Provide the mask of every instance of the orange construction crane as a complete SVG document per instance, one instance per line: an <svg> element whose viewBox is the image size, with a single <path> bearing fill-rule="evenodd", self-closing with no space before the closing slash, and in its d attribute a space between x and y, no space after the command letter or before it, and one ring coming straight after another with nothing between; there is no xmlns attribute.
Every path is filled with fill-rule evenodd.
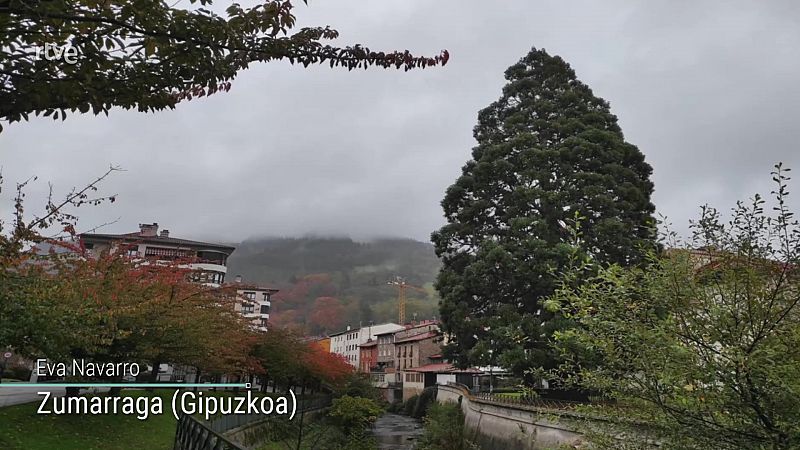
<svg viewBox="0 0 800 450"><path fill-rule="evenodd" d="M397 276L394 280L387 283L389 285L396 286L398 289L398 316L400 325L404 325L406 316L406 289L413 289L428 294L428 291L422 288L408 284L403 278Z"/></svg>

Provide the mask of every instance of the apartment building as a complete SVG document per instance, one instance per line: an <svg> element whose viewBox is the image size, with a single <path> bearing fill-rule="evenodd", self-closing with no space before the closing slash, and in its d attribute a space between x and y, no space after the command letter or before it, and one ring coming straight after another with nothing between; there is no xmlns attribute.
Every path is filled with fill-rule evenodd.
<svg viewBox="0 0 800 450"><path fill-rule="evenodd" d="M348 326L346 330L336 333L330 335L331 343L331 353L336 353L342 355L354 368L360 368L360 346L366 343L370 340L375 340L377 335L404 329L404 326L392 323L384 323L386 324L373 325L356 329L352 329Z"/></svg>
<svg viewBox="0 0 800 450"><path fill-rule="evenodd" d="M376 367L378 355L378 343L376 339L370 339L365 343L360 345L359 348L360 353L359 356L359 371L366 373L370 373L372 369Z"/></svg>
<svg viewBox="0 0 800 450"><path fill-rule="evenodd" d="M98 255L104 252L121 250L129 256L145 260L166 261L186 261L186 265L193 270L192 279L197 282L211 286L218 287L224 284L227 271L227 260L236 247L226 245L183 239L171 237L169 230L159 230L158 222L150 224L140 224L139 232L119 234L84 233L79 236L81 245L92 255Z"/></svg>
<svg viewBox="0 0 800 450"><path fill-rule="evenodd" d="M394 347L395 333L393 330L392 332L381 333L376 336L377 344L377 371L384 372L394 372L395 352Z"/></svg>
<svg viewBox="0 0 800 450"><path fill-rule="evenodd" d="M105 252L118 251L128 256L142 260L144 264L154 261L165 261L176 262L191 269L191 281L213 287L230 286L236 290L237 300L234 305L234 309L250 321L254 329L261 331L267 331L272 297L279 290L252 284L243 284L241 277L237 277L234 285L226 284L227 262L235 247L226 245L171 237L168 230L159 230L158 223L139 224L140 231L131 233L119 234L85 233L79 236L81 246L87 250L90 256L96 256ZM193 368L169 364L162 364L159 370L159 381L194 381L195 374Z"/></svg>
<svg viewBox="0 0 800 450"><path fill-rule="evenodd" d="M254 329L267 332L271 305L271 297L279 290L252 284L243 283L241 276L237 276L233 285L236 289L236 294L237 300L235 304L234 309L250 321Z"/></svg>
<svg viewBox="0 0 800 450"><path fill-rule="evenodd" d="M393 399L400 397L404 401L414 395L421 393L430 377L426 380L426 375L417 371L418 368L442 363L442 348L443 340L438 321L426 321L421 323L408 326L403 330L394 334L394 370L396 374L394 378L402 387L394 390Z"/></svg>

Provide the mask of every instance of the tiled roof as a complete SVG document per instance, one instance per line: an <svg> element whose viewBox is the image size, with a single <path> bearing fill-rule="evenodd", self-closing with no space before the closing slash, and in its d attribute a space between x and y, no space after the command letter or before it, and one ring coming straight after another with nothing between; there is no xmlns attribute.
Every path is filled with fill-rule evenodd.
<svg viewBox="0 0 800 450"><path fill-rule="evenodd" d="M435 337L440 334L436 331L431 331L419 334L398 340L395 341L395 344L424 340L426 339Z"/></svg>
<svg viewBox="0 0 800 450"><path fill-rule="evenodd" d="M438 326L440 321L436 320L426 320L428 321L424 321L417 323L406 324L405 326L406 330L407 330L429 326L434 325Z"/></svg>

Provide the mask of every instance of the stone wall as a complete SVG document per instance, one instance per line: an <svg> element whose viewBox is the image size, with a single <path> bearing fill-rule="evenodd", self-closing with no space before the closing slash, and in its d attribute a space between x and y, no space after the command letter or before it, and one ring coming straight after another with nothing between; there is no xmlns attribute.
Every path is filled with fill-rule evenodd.
<svg viewBox="0 0 800 450"><path fill-rule="evenodd" d="M510 405L473 397L466 388L460 385L450 384L438 386L437 402L451 402L460 404L465 416L467 438L478 444L481 449L488 450L500 449L517 450L549 449L562 447L577 448L585 446L585 439L577 430L577 424L585 419L574 413L539 409L522 405Z"/></svg>

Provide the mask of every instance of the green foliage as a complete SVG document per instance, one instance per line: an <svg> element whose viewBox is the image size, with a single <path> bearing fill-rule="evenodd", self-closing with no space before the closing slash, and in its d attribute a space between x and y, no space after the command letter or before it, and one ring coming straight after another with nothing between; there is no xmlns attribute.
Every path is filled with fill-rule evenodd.
<svg viewBox="0 0 800 450"><path fill-rule="evenodd" d="M347 432L350 433L362 431L373 424L383 412L382 408L372 399L360 397L352 397L347 395L333 400L333 402L328 415L334 423Z"/></svg>
<svg viewBox="0 0 800 450"><path fill-rule="evenodd" d="M429 387L424 389L417 399L416 403L412 412L412 417L419 419L425 417L429 408L435 401L437 391L435 387Z"/></svg>
<svg viewBox="0 0 800 450"><path fill-rule="evenodd" d="M348 432L326 418L313 418L304 423L302 436L298 444L298 427L296 423L283 419L269 421L259 433L269 433L269 442L257 448L262 450L374 450L377 446L373 437L363 430L355 430Z"/></svg>
<svg viewBox="0 0 800 450"><path fill-rule="evenodd" d="M441 310L444 331L452 338L446 353L460 365L503 365L519 375L534 367L554 367L558 358L551 346L552 334L570 323L542 302L553 293L557 281L553 272L568 261L572 236L566 226L577 215L584 218L580 246L599 261L632 264L641 260L640 248L654 245L651 169L636 146L627 143L608 104L577 79L569 65L559 57L535 49L504 73L508 81L499 100L480 112L474 134L478 143L456 182L448 188L442 204L448 224L431 236L443 264L436 286L442 297Z"/></svg>
<svg viewBox="0 0 800 450"><path fill-rule="evenodd" d="M0 47L5 50L0 64L0 118L12 122L25 119L32 113L64 119L67 111L106 113L114 106L142 111L152 111L175 107L178 102L229 90L233 78L252 63L283 60L304 65L326 64L345 67L349 70L372 66L411 69L446 64L448 57L446 50L436 57L415 57L408 52L376 52L360 45L337 47L324 43L338 37L338 32L328 27L296 28L292 2L285 0L265 0L250 7L233 3L221 14L209 10L212 0L191 0L191 5L176 8L177 3L153 0L137 1L125 0L112 3L90 0L27 1L9 0L0 5ZM71 61L45 59L41 54L47 43L75 53Z"/></svg>
<svg viewBox="0 0 800 450"><path fill-rule="evenodd" d="M29 381L32 371L26 367L22 366L12 366L7 368L3 373L4 378L14 379L22 381Z"/></svg>
<svg viewBox="0 0 800 450"><path fill-rule="evenodd" d="M452 403L433 403L430 408L427 415L424 420L425 426L424 433L420 440L418 448L421 450L464 450L477 448L466 439L465 420L463 413L459 405Z"/></svg>
<svg viewBox="0 0 800 450"><path fill-rule="evenodd" d="M348 377L344 387L341 391L341 395L346 395L352 397L358 397L367 398L377 402L381 402L382 398L380 391L373 385L368 374L366 374L359 372L354 372Z"/></svg>
<svg viewBox="0 0 800 450"><path fill-rule="evenodd" d="M399 401L398 401L390 403L385 410L389 413L393 413L398 414L403 413L404 406L403 402Z"/></svg>
<svg viewBox="0 0 800 450"><path fill-rule="evenodd" d="M765 201L757 194L750 202L738 202L726 224L715 209L704 206L701 218L692 223L693 237L685 246L672 233L664 236L671 249L664 254L651 254L645 268L599 267L593 262L578 258L572 270L567 271L554 300L581 326L556 335L566 362L563 371L575 385L603 392L620 404L614 415L640 425L629 436L656 439L664 449L787 449L800 447L800 234L800 227L787 206L786 171L778 165L773 175L777 185L772 213L765 212ZM584 283L575 283L587 271L597 274Z"/></svg>
<svg viewBox="0 0 800 450"><path fill-rule="evenodd" d="M402 413L407 416L413 416L414 411L416 407L419 397L418 395L413 395L406 400L403 404Z"/></svg>

